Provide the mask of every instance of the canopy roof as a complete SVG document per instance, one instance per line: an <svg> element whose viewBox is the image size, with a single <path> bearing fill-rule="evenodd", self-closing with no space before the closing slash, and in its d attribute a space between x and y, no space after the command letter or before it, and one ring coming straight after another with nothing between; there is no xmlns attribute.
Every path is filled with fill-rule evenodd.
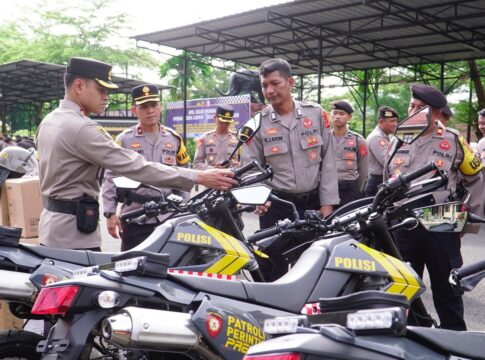
<svg viewBox="0 0 485 360"><path fill-rule="evenodd" d="M46 102L60 99L64 97L64 92L63 75L65 70L65 66L35 61L23 60L15 62L0 65L0 105L5 104L40 102ZM117 76L113 76L113 82L119 85L119 89L110 91L110 93L119 93L128 94L131 92L131 88L144 83L143 81L130 79ZM168 86L158 85L160 89L169 88Z"/></svg>
<svg viewBox="0 0 485 360"><path fill-rule="evenodd" d="M321 72L331 72L414 65L428 63L440 63L485 57L485 0L297 0L294 1L172 29L136 36L136 40L190 51L258 67L266 58L279 57L286 59L293 65L294 74L305 74L318 73L321 58Z"/></svg>

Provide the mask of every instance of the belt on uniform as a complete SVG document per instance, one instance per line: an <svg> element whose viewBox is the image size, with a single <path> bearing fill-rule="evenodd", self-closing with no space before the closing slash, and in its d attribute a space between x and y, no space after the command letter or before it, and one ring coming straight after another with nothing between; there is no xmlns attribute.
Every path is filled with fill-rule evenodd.
<svg viewBox="0 0 485 360"><path fill-rule="evenodd" d="M76 215L77 211L78 201L76 200L59 200L43 196L42 199L44 208L50 211L67 214Z"/></svg>
<svg viewBox="0 0 485 360"><path fill-rule="evenodd" d="M318 188L306 193L293 194L277 190L273 190L273 194L282 199L285 200L295 203L300 203L307 202L313 198L315 196L317 196L318 192Z"/></svg>
<svg viewBox="0 0 485 360"><path fill-rule="evenodd" d="M131 192L126 196L129 201L132 201L138 203L143 204L150 201L156 201L156 202L160 200L160 197L154 197L146 196L138 194Z"/></svg>
<svg viewBox="0 0 485 360"><path fill-rule="evenodd" d="M338 181L338 184L339 190L346 190L358 187L359 183L359 180L355 179L357 180L344 180Z"/></svg>

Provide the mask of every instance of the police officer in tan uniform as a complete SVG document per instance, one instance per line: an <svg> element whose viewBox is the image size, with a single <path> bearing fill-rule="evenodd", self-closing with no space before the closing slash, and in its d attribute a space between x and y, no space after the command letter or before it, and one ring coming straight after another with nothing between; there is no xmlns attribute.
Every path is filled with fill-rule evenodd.
<svg viewBox="0 0 485 360"><path fill-rule="evenodd" d="M267 184L274 189L276 195L295 204L301 216L308 209L319 210L324 215L328 215L332 210L334 204L338 204L337 180L335 174L335 156L328 117L319 105L311 102L292 100L291 91L294 84L290 66L286 61L279 59L271 59L262 63L260 67L260 77L264 96L270 101L270 105L262 111L262 122L261 129L249 143L244 145L241 164L245 164L254 159L263 165L271 164L274 174L272 180L268 180ZM287 206L274 201L269 209L258 208L259 213L268 210L260 219L260 225L261 229L273 226L279 220L292 217L291 209Z"/></svg>
<svg viewBox="0 0 485 360"><path fill-rule="evenodd" d="M366 142L369 155L368 156L368 172L369 172L364 190L364 195L367 197L374 196L377 192L377 188L383 181L383 176L384 168L389 150L390 134L394 133L398 120L398 114L396 110L388 106L381 106L378 111L378 122L376 127L367 137Z"/></svg>
<svg viewBox="0 0 485 360"><path fill-rule="evenodd" d="M194 158L194 163L193 165L195 169L220 168L222 162L226 161L233 151L237 144L237 139L234 133L229 130L230 125L234 122L234 108L229 105L221 105L216 108L216 113L213 118L216 124L216 128L214 130L204 133L201 137L197 139L197 146ZM239 165L236 153L231 160L231 166L235 167Z"/></svg>
<svg viewBox="0 0 485 360"><path fill-rule="evenodd" d="M480 157L483 164L485 165L485 109L482 109L478 114L478 128L482 134L484 136L479 140L478 145L478 153Z"/></svg>
<svg viewBox="0 0 485 360"><path fill-rule="evenodd" d="M349 130L347 123L352 119L353 108L347 101L333 101L332 106L331 117L333 125L332 137L335 150L336 161L338 174L338 183L340 202L340 206L344 205L360 198L367 178L368 165L367 162L368 155L365 140L361 135Z"/></svg>
<svg viewBox="0 0 485 360"><path fill-rule="evenodd" d="M484 200L484 176L482 164L458 131L444 127L438 120L442 117L441 110L447 103L445 96L438 90L428 85L417 84L411 86L412 97L409 104L408 112L409 116L429 104L431 124L428 129L414 142L399 149L386 170L388 175L395 176L401 173L408 173L429 164L434 161L442 170L446 170L449 178L447 188L452 194L461 182L470 193L471 197L470 205L473 212L481 216L483 212ZM428 232L420 226L413 230L401 230L395 233L397 243L405 261L409 261L418 274L422 277L425 265L428 270L431 282L434 304L440 319L442 328L457 330L465 330L464 311L461 291L451 289L448 279L451 269L458 268L462 265L462 258L460 250L460 234L443 232ZM397 142L396 139L391 139L391 152Z"/></svg>
<svg viewBox="0 0 485 360"><path fill-rule="evenodd" d="M138 124L124 131L116 137L116 142L124 148L130 149L138 153L149 161L159 162L168 166L179 166L186 167L190 159L181 137L173 130L160 124L160 116L162 109L158 87L153 84L142 84L132 89L131 94L133 102L132 112L138 119ZM169 214L161 214L154 218L139 219L142 222L121 223L116 213L117 203L116 188L112 180L113 172L108 169L105 174L105 181L103 187L103 195L104 215L107 219L107 226L109 234L114 238L118 238L117 229L122 240L121 250L126 251L136 246L148 237L158 225L166 219ZM142 187L128 192L121 210L121 214L141 208L143 203L160 198L160 193L152 189ZM184 200L188 199L190 193L168 188L161 188L162 194L167 196L173 193L183 196Z"/></svg>
<svg viewBox="0 0 485 360"><path fill-rule="evenodd" d="M39 239L41 244L65 248L90 249L99 250L101 243L98 221L99 211L97 202L99 195L98 175L102 167L109 169L116 173L150 185L169 187L187 191L196 183L223 190L230 188L235 181L231 170L221 169L198 171L175 167L171 167L158 163L146 161L141 155L131 150L121 148L104 129L87 116L91 113L101 114L108 106L108 90L118 88L111 80L111 66L105 63L85 58L71 58L64 74L65 96L57 108L45 117L38 128L36 139L39 161L40 188L44 206L39 225Z"/></svg>

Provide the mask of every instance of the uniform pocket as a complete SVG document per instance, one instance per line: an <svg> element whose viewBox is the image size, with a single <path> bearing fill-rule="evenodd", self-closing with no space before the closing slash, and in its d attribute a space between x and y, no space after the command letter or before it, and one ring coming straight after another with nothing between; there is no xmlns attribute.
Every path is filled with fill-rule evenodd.
<svg viewBox="0 0 485 360"><path fill-rule="evenodd" d="M350 170L357 169L357 165L356 161L357 159L357 155L355 152L351 151L344 151L342 155L342 158L344 162L345 169Z"/></svg>

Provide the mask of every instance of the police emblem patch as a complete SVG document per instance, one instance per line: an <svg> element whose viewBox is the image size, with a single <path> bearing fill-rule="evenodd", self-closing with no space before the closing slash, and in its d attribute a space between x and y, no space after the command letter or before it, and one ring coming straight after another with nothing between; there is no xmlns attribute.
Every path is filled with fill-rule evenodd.
<svg viewBox="0 0 485 360"><path fill-rule="evenodd" d="M281 148L277 146L273 146L272 148L271 146L271 152L273 153L277 153L281 152Z"/></svg>
<svg viewBox="0 0 485 360"><path fill-rule="evenodd" d="M267 131L267 135L273 135L277 133L278 133L278 129L276 128L269 128Z"/></svg>
<svg viewBox="0 0 485 360"><path fill-rule="evenodd" d="M141 147L141 144L139 143L134 143L129 146L135 149L137 149Z"/></svg>
<svg viewBox="0 0 485 360"><path fill-rule="evenodd" d="M308 129L309 128L313 125L313 123L311 119L307 118L306 117L303 121L303 124L304 128Z"/></svg>
<svg viewBox="0 0 485 360"><path fill-rule="evenodd" d="M444 150L449 150L451 147L450 143L446 140L445 140L443 141L439 144L439 147Z"/></svg>

